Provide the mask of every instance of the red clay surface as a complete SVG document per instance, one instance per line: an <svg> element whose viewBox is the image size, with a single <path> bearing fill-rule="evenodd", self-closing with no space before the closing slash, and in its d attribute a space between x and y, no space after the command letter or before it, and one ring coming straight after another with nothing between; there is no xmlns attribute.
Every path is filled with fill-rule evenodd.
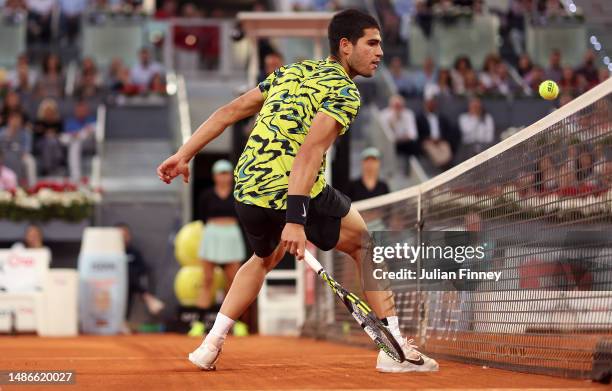
<svg viewBox="0 0 612 391"><path fill-rule="evenodd" d="M125 390L129 391L152 390L294 390L313 389L336 390L486 390L502 389L539 390L610 390L608 386L581 380L574 380L491 369L445 361L440 362L440 373L379 374L374 370L376 353L371 350L302 338L263 337L229 338L216 372L203 372L194 367L185 357L200 343L200 339L171 334L111 337L85 336L74 338L40 338L32 336L0 337L0 370L76 370L76 385L42 386L12 385L0 385L1 390Z"/></svg>

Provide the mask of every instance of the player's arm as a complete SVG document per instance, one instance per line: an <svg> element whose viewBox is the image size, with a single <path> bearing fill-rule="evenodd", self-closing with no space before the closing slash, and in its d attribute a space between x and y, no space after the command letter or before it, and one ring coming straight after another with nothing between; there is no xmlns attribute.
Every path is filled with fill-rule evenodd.
<svg viewBox="0 0 612 391"><path fill-rule="evenodd" d="M157 169L157 174L162 181L169 183L177 176L182 175L185 182L188 182L189 174L188 163L200 150L217 137L229 126L240 120L256 114L261 108L265 99L260 89L256 87L215 111L206 121L201 124L193 135L189 139L176 153L164 161Z"/></svg>
<svg viewBox="0 0 612 391"><path fill-rule="evenodd" d="M324 154L334 142L342 129L342 125L330 116L320 112L314 118L308 133L294 160L289 179L287 206L287 222L281 236L281 242L291 254L296 255L299 259L303 259L306 240L304 225L307 213L310 192L317 176Z"/></svg>

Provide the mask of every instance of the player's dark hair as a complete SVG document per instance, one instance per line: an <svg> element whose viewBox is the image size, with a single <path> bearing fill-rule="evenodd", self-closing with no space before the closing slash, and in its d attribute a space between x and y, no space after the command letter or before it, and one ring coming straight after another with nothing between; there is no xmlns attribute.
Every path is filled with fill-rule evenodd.
<svg viewBox="0 0 612 391"><path fill-rule="evenodd" d="M328 27L328 35L330 52L333 56L338 57L339 51L339 45L342 38L348 39L351 43L355 44L364 34L364 29L373 28L380 30L380 27L375 18L368 14L354 9L347 9L334 15Z"/></svg>

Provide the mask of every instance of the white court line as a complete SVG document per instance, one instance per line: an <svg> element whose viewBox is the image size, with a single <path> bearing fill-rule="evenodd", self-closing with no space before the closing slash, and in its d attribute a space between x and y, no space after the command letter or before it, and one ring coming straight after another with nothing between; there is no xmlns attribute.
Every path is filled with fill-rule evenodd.
<svg viewBox="0 0 612 391"><path fill-rule="evenodd" d="M122 356L106 357L63 357L52 356L52 357L47 356L41 357L11 357L10 360L13 361L21 359L26 360L50 360L54 361L61 360L122 360L174 360L182 359L187 360L187 352L185 356L169 357L157 357L153 358L149 357L126 357ZM0 362L4 360L0 357Z"/></svg>

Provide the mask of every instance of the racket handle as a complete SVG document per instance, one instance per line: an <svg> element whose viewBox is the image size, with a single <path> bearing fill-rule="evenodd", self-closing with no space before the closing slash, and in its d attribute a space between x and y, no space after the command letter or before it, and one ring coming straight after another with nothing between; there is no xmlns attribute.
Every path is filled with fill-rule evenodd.
<svg viewBox="0 0 612 391"><path fill-rule="evenodd" d="M305 250L304 259L311 269L313 270L318 274L323 268L322 266L316 258L307 250Z"/></svg>

